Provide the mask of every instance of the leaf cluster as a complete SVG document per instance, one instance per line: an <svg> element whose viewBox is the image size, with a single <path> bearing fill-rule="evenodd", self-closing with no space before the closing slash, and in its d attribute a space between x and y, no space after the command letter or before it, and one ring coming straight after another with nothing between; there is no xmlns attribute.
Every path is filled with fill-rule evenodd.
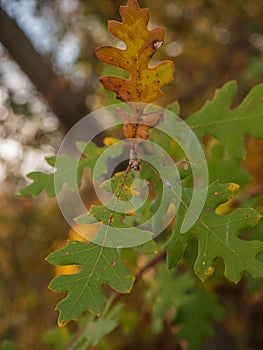
<svg viewBox="0 0 263 350"><path fill-rule="evenodd" d="M253 208L232 208L230 203L239 190L239 185L244 186L251 178L240 167L240 161L247 155L244 140L245 134L263 140L263 84L256 85L236 108L231 108L237 89L236 82L227 82L199 111L186 118L186 126L191 128L200 142L207 151L207 162L212 175L204 207L191 228L187 232L181 233L182 224L189 210L193 193L193 183L187 155L180 151L180 147L165 135L150 129L161 122L161 115L152 113L146 114L137 102L150 103L161 96L160 87L172 80L173 63L165 61L152 68L148 63L164 39L163 28L148 29L149 9L140 9L136 0L128 0L127 6L122 6L120 11L123 22L109 21L109 31L126 44L126 49L107 47L98 48L96 54L102 61L126 70L130 74L128 79L112 76L105 76L100 79L105 88L113 92L132 109L130 114L117 109L117 113L124 124L123 129L125 138L138 139L142 142L148 138L154 143L161 141L165 149L178 165L178 174L173 174L173 168L167 165L164 158L152 155L135 167L135 160L132 156L126 169L116 173L100 187L111 194L105 205L93 205L88 212L75 219L78 224L85 225L99 224L96 236L91 242L69 241L65 247L50 254L46 261L59 266L74 265L79 266L78 273L58 276L49 284L52 290L68 293L66 297L58 303L59 325L64 325L71 320L78 320L87 310L98 317L88 325L86 340L82 340L85 346L96 345L101 338L116 326L115 316L120 310L120 306L112 309L106 318L100 318L105 307L104 285L108 285L116 293L130 293L135 281L134 266L126 266L124 256L155 254L159 248L165 250L168 270L180 265L193 237L197 240L198 246L193 270L202 282L213 276L219 260L224 263L224 275L230 281L238 283L246 272L253 277L263 277L263 266L259 256L263 249L263 242L259 240L246 240L241 236L257 224L262 216ZM171 279L172 273L163 269L157 289L161 296L154 304L153 313L155 330L161 329L160 320L171 304L177 310L172 321L185 324L177 337L190 339L192 349L199 348L203 337L211 335L212 331L209 322L212 316L219 321L223 312L213 297L199 284L194 295L186 294L197 282L187 274ZM98 147L93 143L77 143L83 157L78 161L66 155L47 159L49 164L56 167L56 174L31 173L27 176L35 182L21 190L21 194L38 195L43 189L53 198L66 182L72 190L78 190L82 183L84 168L90 168L90 176L98 159L108 146ZM176 218L157 240L153 240L153 232L160 228L173 208L176 208ZM147 200L136 210L133 205L142 203L141 194L146 184L150 189ZM158 219L153 220L151 230L136 226L145 222L159 212ZM179 106L176 102L167 109L179 113ZM171 188L171 182L165 181L162 174L167 174L167 179L176 182L176 186ZM142 179L142 187L133 186L137 179ZM107 172L106 160L99 176ZM221 215L222 206L228 206L229 211ZM188 336L194 332L197 323L199 327L195 337ZM119 157L121 149L110 157ZM202 320L194 318L193 315L202 315ZM180 197L177 190L180 186L182 190ZM206 313L204 305L210 305ZM56 175L56 189L53 183ZM173 289L176 295L170 294ZM184 132L184 124L180 132ZM119 202L122 210L118 210Z"/></svg>

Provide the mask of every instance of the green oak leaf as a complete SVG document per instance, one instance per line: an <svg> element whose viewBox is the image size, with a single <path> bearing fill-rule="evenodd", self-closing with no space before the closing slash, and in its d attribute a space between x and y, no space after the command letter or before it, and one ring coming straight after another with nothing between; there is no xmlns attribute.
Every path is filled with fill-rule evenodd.
<svg viewBox="0 0 263 350"><path fill-rule="evenodd" d="M44 190L46 190L48 197L55 197L56 193L55 194L54 178L54 174L48 174L40 172L32 172L28 174L27 173L27 178L32 179L33 183L30 184L25 187L20 189L19 193L23 196L28 195L37 196Z"/></svg>
<svg viewBox="0 0 263 350"><path fill-rule="evenodd" d="M256 85L236 108L231 109L231 105L236 94L237 88L236 82L230 81L221 88L217 90L214 99L206 102L204 106L197 112L193 114L186 119L186 123L192 128L201 142L204 135L209 135L214 137L222 143L232 157L238 159L244 159L246 153L246 149L244 143L244 135L250 135L256 138L263 139L263 84Z"/></svg>
<svg viewBox="0 0 263 350"><path fill-rule="evenodd" d="M96 315L100 315L104 308L105 304L105 298L103 292L103 285L108 284L111 288L120 293L129 293L132 288L134 280L134 276L127 269L122 262L119 256L117 249L100 246L89 242L69 241L65 247L52 253L47 257L47 261L52 264L61 266L70 265L77 265L81 267L79 273L68 275L61 275L54 278L50 284L50 289L61 292L68 292L67 296L57 304L56 309L60 312L58 321L59 325L64 325L71 320L75 320L81 317L84 311L88 310Z"/></svg>
<svg viewBox="0 0 263 350"><path fill-rule="evenodd" d="M261 216L256 210L240 208L227 215L220 215L215 212L218 206L232 198L233 194L238 191L238 185L232 184L223 184L214 183L209 188L205 205L200 216L190 230L185 233L180 232L181 225L189 206L192 193L192 189L184 189L182 195L180 208L177 212L177 219L173 229L173 233L167 244L167 261L169 268L175 266L185 250L187 243L192 236L196 237L198 241L198 254L194 268L196 275L203 281L210 277L213 273L215 268L216 259L220 258L224 261L226 278L236 283L241 279L243 273L247 272L254 277L263 277L263 264L257 259L257 255L263 251L263 242L254 240L252 241L246 241L238 237L241 232L256 225Z"/></svg>
<svg viewBox="0 0 263 350"><path fill-rule="evenodd" d="M60 190L64 183L68 183L71 189L75 190L79 187L81 183L81 179L84 168L83 163L78 164L78 160L66 155L62 155L64 156L57 157L54 163L54 157L51 157L52 162L52 166L56 166L57 169L56 174L56 186L58 191ZM56 193L54 180L55 178L55 174L47 174L39 172L34 172L27 175L27 177L34 180L34 182L26 187L20 190L20 194L25 195L29 194L35 196L39 194L45 189L49 197L55 197ZM50 165L50 159L46 158L47 161Z"/></svg>
<svg viewBox="0 0 263 350"><path fill-rule="evenodd" d="M37 196L44 190L46 190L48 197L56 197L55 182L55 175L56 177L56 186L57 192L62 188L63 184L68 183L71 190L76 190L81 186L83 172L85 168L89 167L92 173L98 158L106 151L107 147L98 147L95 143L91 142L87 144L84 142L77 142L77 148L83 153L83 157L78 160L67 155L63 155L58 157L51 157L45 158L48 164L54 167L56 166L56 173L48 174L40 172L32 172L26 176L34 182L19 190L21 195L28 195ZM119 156L123 151L123 146L116 144L116 147L111 147L109 157L113 158ZM107 172L107 158L105 153L105 155L100 163L99 171L97 173L97 177Z"/></svg>

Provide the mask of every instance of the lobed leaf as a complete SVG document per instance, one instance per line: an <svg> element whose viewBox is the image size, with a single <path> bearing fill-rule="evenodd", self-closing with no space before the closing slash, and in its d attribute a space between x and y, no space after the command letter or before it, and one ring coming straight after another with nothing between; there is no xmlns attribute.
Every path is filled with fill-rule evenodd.
<svg viewBox="0 0 263 350"><path fill-rule="evenodd" d="M27 178L32 179L33 183L30 184L25 187L20 189L19 191L20 195L24 196L27 195L37 196L44 190L46 190L48 197L55 197L56 193L55 194L54 178L54 174L48 174L40 172L32 172L28 174L27 173Z"/></svg>
<svg viewBox="0 0 263 350"><path fill-rule="evenodd" d="M217 215L216 210L219 205L227 201L237 192L238 186L234 184L229 184L223 185L215 183L210 186L206 202L200 217L188 232L181 234L180 229L185 214L189 207L192 190L188 189L184 189L179 210L178 209L176 223L171 237L167 244L167 263L170 268L176 265L178 261L182 256L187 243L192 236L196 237L198 241L198 254L194 268L196 275L203 281L210 277L214 271L217 258L221 258L224 262L225 266L225 277L236 283L241 279L243 273L247 272L254 277L263 277L263 264L257 258L258 254L263 251L263 242L259 241L246 241L238 237L241 232L256 225L262 216L256 210L250 209L238 209L227 215Z"/></svg>
<svg viewBox="0 0 263 350"><path fill-rule="evenodd" d="M32 172L26 176L34 182L19 190L21 195L27 195L38 196L44 189L47 193L48 197L56 197L56 190L58 191L62 188L63 184L67 183L72 190L77 190L81 185L84 168L89 168L92 172L98 159L107 147L98 147L95 143L91 142L87 144L84 142L77 142L77 148L83 153L83 157L79 160L71 157L67 155L63 155L58 157L50 157L46 158L47 163L55 168L56 165L56 172L54 173L48 174L40 172ZM123 152L123 148L121 145L111 148L111 158L117 157ZM103 163L100 163L100 173L96 175L101 175L107 172L107 159L105 158ZM55 175L56 177L56 189L55 188Z"/></svg>
<svg viewBox="0 0 263 350"><path fill-rule="evenodd" d="M61 326L70 320L79 318L86 309L98 315L102 312L105 302L102 288L105 283L109 284L113 289L121 293L126 293L130 291L133 285L134 277L126 268L121 260L116 247L125 246L134 246L137 251L145 253L156 253L157 249L150 232L133 227L127 227L123 221L123 217L130 214L115 210L117 204L113 202L119 200L123 203L129 204L128 200L132 193L131 187L134 180L134 175L136 172L131 170L130 172L124 172L116 173L113 178L103 183L102 187L107 191L112 191L114 195L110 199L112 208L105 206L92 206L89 213L80 216L75 220L80 224L90 224L96 222L101 223L96 236L92 242L86 243L74 241L69 241L66 247L49 255L47 259L50 263L57 265L77 265L81 266L81 270L77 274L57 276L50 284L50 288L57 291L66 291L69 295L56 306L60 312L59 323Z"/></svg>
<svg viewBox="0 0 263 350"><path fill-rule="evenodd" d="M97 57L104 62L121 68L129 72L130 78L129 80L113 76L104 76L99 79L104 87L109 90L114 91L119 99L126 102L144 102L148 103L154 101L162 95L160 87L173 79L173 63L170 61L164 61L153 68L149 68L149 61L158 49L158 43L163 43L164 39L164 29L160 27L150 30L147 28L149 20L149 9L140 9L136 0L128 0L127 6L120 6L120 12L123 22L121 23L113 20L108 22L109 31L126 44L126 49L123 50L118 48L107 46L101 47L96 50Z"/></svg>
<svg viewBox="0 0 263 350"><path fill-rule="evenodd" d="M245 159L246 151L244 143L244 135L250 135L256 138L263 139L263 84L255 85L237 108L231 109L231 105L236 94L237 88L236 82L232 81L225 84L222 88L217 90L214 99L206 102L204 106L197 112L190 116L186 120L187 123L193 130L201 142L204 135L209 135L218 139L224 146L232 157L238 159Z"/></svg>
<svg viewBox="0 0 263 350"><path fill-rule="evenodd" d="M164 41L164 28L158 27L149 31L148 26L150 16L147 8L141 9L138 4L137 0L128 0L127 5L120 7L120 12L123 22L111 21L108 22L109 31L126 45L125 49L108 46L101 47L96 50L96 54L101 61L123 69L129 73L129 79L113 76L103 76L99 79L105 89L116 92L117 98L125 102L137 102L150 103L162 96L161 86L168 83L173 79L173 62L167 60L160 63L154 67L149 67L150 60ZM126 138L138 138L147 139L148 135L145 130L157 124L161 117L160 113L143 114L142 106L132 107L133 111L131 115L117 109L116 114L120 116L124 123L123 133Z"/></svg>
<svg viewBox="0 0 263 350"><path fill-rule="evenodd" d="M52 253L47 257L47 261L52 264L61 266L68 265L77 265L82 268L78 273L70 275L60 275L50 282L50 288L55 291L64 292L68 293L67 297L60 301L56 307L60 313L58 321L59 325L64 325L71 320L75 320L81 317L84 311L88 310L96 315L100 315L104 308L105 304L105 298L103 292L103 285L107 284L116 291L122 293L129 293L132 288L134 280L134 276L127 269L122 262L116 249L96 245L90 242L86 243L77 241L69 241L65 247Z"/></svg>

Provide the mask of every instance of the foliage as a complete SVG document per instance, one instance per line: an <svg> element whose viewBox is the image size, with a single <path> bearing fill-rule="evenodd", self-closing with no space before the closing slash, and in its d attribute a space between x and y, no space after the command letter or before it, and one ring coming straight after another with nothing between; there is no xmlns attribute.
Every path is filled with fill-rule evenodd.
<svg viewBox="0 0 263 350"><path fill-rule="evenodd" d="M24 188L20 189L20 195L26 195L28 194L36 196L40 194L44 190L46 190L48 197L55 197L57 192L59 192L64 183L68 183L72 190L79 188L81 184L84 169L88 167L92 173L93 168L101 154L105 151L106 147L98 147L95 143L91 142L87 145L82 142L78 142L76 146L83 153L83 158L79 161L69 156L65 155L58 157L50 157L46 158L47 163L57 169L54 174L44 174L40 172L32 172L26 176L35 182ZM122 147L117 147L115 152L111 152L111 158L117 157L122 150ZM107 169L107 165L105 162L104 167L101 166L102 171ZM55 186L55 175L56 177L56 189Z"/></svg>
<svg viewBox="0 0 263 350"><path fill-rule="evenodd" d="M170 269L181 263L185 249L191 245L190 240L194 236L198 242L198 250L194 268L195 273L203 282L211 277L215 270L219 257L224 263L224 275L230 281L238 283L246 272L253 277L263 277L263 267L259 256L263 249L263 243L258 240L247 240L239 237L257 224L261 216L255 209L245 208L232 210L225 215L220 214L220 205L229 202L237 192L239 186L232 183L222 184L215 182L210 184L205 204L193 227L183 234L180 229L189 207L193 192L192 180L188 165L178 173L182 176L178 179L162 158L150 156L154 167L149 166L146 161L139 163L132 151L126 170L114 174L111 179L103 183L102 187L113 194L105 205L93 205L88 213L75 219L78 224L88 226L96 222L100 224L95 239L89 242L69 241L65 247L50 254L46 260L52 264L60 266L77 265L80 269L77 273L57 276L50 284L50 289L61 292L67 292L67 296L57 304L60 313L58 322L61 327L71 320L79 320L87 310L97 317L83 326L86 331L84 338L79 337L71 349L83 349L91 345L95 345L118 324L116 316L120 310L120 305L112 309L106 318L100 317L105 307L104 284L109 285L113 289L116 300L119 293L129 293L133 287L135 277L141 277L143 270L135 276L135 266L128 264L123 257L125 249L120 245L116 248L109 245L121 236L126 245L130 245L139 257L157 252L156 244L152 237L152 232L136 227L137 222L146 221L150 214L154 214L162 203L161 213L163 217L172 210L173 206L177 208L176 218L159 240L159 245L167 251L167 264ZM161 27L148 31L149 13L148 9L140 9L136 0L128 0L127 6L121 6L120 12L124 22L109 21L110 32L126 44L126 49L102 47L96 51L98 57L104 62L126 70L130 74L128 79L112 76L103 76L100 80L105 88L115 92L118 98L126 103L130 108L130 113L116 108L116 113L124 124L123 131L124 137L130 139L139 138L141 142L149 137L149 130L160 122L162 115L158 113L147 113L137 102L148 103L154 101L162 95L160 87L172 80L173 67L171 61L165 61L152 68L148 67L150 60L164 40L164 32ZM245 158L246 152L243 139L246 134L262 139L263 90L261 84L254 87L236 108L230 110L237 87L235 82L228 82L220 89L213 100L207 103L197 112L189 116L185 121L195 133L200 142L206 145L203 138L212 136L218 140L220 149L230 159L227 165L232 169L236 179L243 178L239 160ZM197 283L188 274L178 277L173 282L169 271L165 271L160 276L159 288L167 284L168 295L163 290L152 314L158 328L170 304L177 310L173 319L174 324L184 324L177 335L178 340L187 338L190 348L200 349L203 339L213 334L210 319L221 320L222 311L215 297L211 295L200 284L189 296L188 291ZM79 162L69 156L53 157L46 159L51 166L56 166L57 188L54 187L54 174L44 174L35 172L28 175L34 182L21 190L21 194L38 195L43 189L52 198L64 183L68 183L72 190L78 190L81 184L84 169L88 167L91 174L98 158L107 147L98 147L94 144L78 143L78 147L83 156ZM137 212L130 204L130 197L139 199L138 188L134 190L133 183L136 178L141 178L149 184L150 191L144 208ZM157 144L160 137L172 154L175 147L165 135L159 135L152 132L149 139ZM178 186L182 188L182 196L178 200L178 192L171 187L171 182L164 181L162 172L167 173L169 180L176 178ZM213 168L215 153L211 153L207 163ZM116 209L117 201L123 201L122 213ZM178 104L174 103L169 109L179 112ZM188 164L188 159L183 159L181 164ZM154 228L161 224L158 221L153 223ZM107 167L106 161L100 176ZM121 154L117 153L110 156L117 157ZM176 295L171 295L171 290L175 291ZM141 240L148 243L140 245Z"/></svg>
<svg viewBox="0 0 263 350"><path fill-rule="evenodd" d="M173 64L171 61L163 62L153 68L149 68L149 61L155 53L164 40L164 29L159 27L149 31L147 27L149 20L149 9L140 9L136 0L128 0L127 6L120 6L120 13L123 20L122 24L116 21L109 21L108 25L110 32L126 44L126 50L110 47L101 47L96 50L97 56L104 62L119 67L128 71L130 75L130 79L125 79L112 76L105 76L100 78L101 82L106 89L114 91L119 99L126 102L144 102L149 103L156 100L161 94L160 87L173 79Z"/></svg>
<svg viewBox="0 0 263 350"><path fill-rule="evenodd" d="M57 307L60 311L59 324L62 325L73 319L79 318L86 309L99 316L104 307L104 298L102 292L102 287L104 283L108 284L115 290L121 293L126 293L131 291L134 279L131 273L125 268L118 255L116 249L108 248L90 243L71 241L64 248L49 255L47 259L50 263L58 265L80 265L82 268L80 272L75 275L59 276L54 279L51 283L50 288L57 291L69 291L68 297L59 303Z"/></svg>
<svg viewBox="0 0 263 350"><path fill-rule="evenodd" d="M111 300L109 300L104 311L102 316L95 320L92 318L92 314L83 318L82 323L84 326L81 333L78 337L77 341L73 345L68 348L71 350L85 350L92 346L98 345L102 338L114 330L117 326L119 322L119 314L124 305L120 304L114 307L109 311ZM72 333L67 330L69 329L65 328L55 328L49 331L45 334L43 338L44 342L51 346L54 350L62 350L72 338Z"/></svg>
<svg viewBox="0 0 263 350"><path fill-rule="evenodd" d="M79 338L77 343L72 347L72 350L83 350L87 349L90 345L97 346L101 340L108 334L114 330L117 326L119 322L119 314L124 305L120 304L112 308L108 314L104 314L102 317L97 320L92 319L88 322L86 324L82 334Z"/></svg>
<svg viewBox="0 0 263 350"><path fill-rule="evenodd" d="M210 146L210 152L208 161L208 165L209 175L210 181L214 181L218 180L222 183L226 183L231 181L239 184L242 188L248 184L252 181L252 177L249 173L245 168L241 167L240 160L234 159L229 155L222 144L216 142L212 142Z"/></svg>
<svg viewBox="0 0 263 350"><path fill-rule="evenodd" d="M243 137L248 134L256 138L263 139L262 104L263 84L260 84L254 87L244 99L240 105L233 109L230 109L231 104L236 93L237 86L236 82L227 82L221 89L217 90L216 94L213 100L208 102L197 112L187 118L187 123L195 132L201 142L203 135L210 135L220 140L231 156L237 159L243 159L246 154L245 148L243 144Z"/></svg>
<svg viewBox="0 0 263 350"><path fill-rule="evenodd" d="M160 333L164 327L164 320L168 323L169 327L178 327L177 334L178 339L187 339L190 349L200 349L205 338L213 335L214 330L212 325L212 321L218 321L222 319L223 315L223 309L216 298L204 285L200 284L190 272L185 272L181 274L174 270L167 270L164 265L160 269L157 283L153 284L152 289L153 306L152 307L152 326L155 333Z"/></svg>
<svg viewBox="0 0 263 350"><path fill-rule="evenodd" d="M195 224L187 233L183 234L180 233L181 221L185 212L189 207L189 199L191 196L191 190L185 189L182 198L182 204L177 214L177 218L172 235L167 245L167 250L168 256L167 261L170 268L176 265L184 250L187 242L193 234L198 240L198 255L194 269L198 277L203 281L210 277L214 273L216 257L220 257L224 260L225 268L225 276L231 281L237 283L241 278L244 271L248 272L254 277L262 277L263 267L257 257L263 248L263 243L259 241L245 242L247 241L238 238L238 234L243 230L255 226L262 216L256 211L252 209L238 209L231 213L223 216L216 214L216 208L221 204L232 198L233 193L235 193L238 186L233 184L227 185L222 185L215 183L210 186L205 204L202 213Z"/></svg>
<svg viewBox="0 0 263 350"><path fill-rule="evenodd" d="M120 13L123 20L122 24L116 21L109 21L109 31L126 44L126 50L110 47L101 47L96 50L97 56L104 62L121 68L129 72L130 78L125 79L114 76L104 76L99 79L106 89L113 91L117 94L117 98L126 102L140 102L149 103L154 101L162 95L160 87L173 79L173 63L170 61L165 61L152 68L150 68L148 63L164 40L164 29L159 27L149 31L147 27L149 20L149 9L140 9L136 0L128 0L127 6L120 6ZM152 115L148 115L141 112L140 113L133 111L132 115L121 112L120 115L124 122L123 133L126 138L147 138L145 131L148 129L149 125L153 126L157 124L160 118L158 114Z"/></svg>

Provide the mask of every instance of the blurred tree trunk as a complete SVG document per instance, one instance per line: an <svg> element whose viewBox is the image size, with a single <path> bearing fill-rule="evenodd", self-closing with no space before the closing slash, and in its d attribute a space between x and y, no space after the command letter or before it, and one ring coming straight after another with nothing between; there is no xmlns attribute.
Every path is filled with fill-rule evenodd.
<svg viewBox="0 0 263 350"><path fill-rule="evenodd" d="M35 50L30 41L18 26L13 19L9 17L0 6L0 38L1 42L5 47L9 53L27 75L38 91L41 92L53 111L64 125L68 129L72 127L76 122L89 112L85 104L85 99L87 94L87 90L83 90L77 93L71 90L70 84L54 73L52 69L52 63L46 60Z"/></svg>

